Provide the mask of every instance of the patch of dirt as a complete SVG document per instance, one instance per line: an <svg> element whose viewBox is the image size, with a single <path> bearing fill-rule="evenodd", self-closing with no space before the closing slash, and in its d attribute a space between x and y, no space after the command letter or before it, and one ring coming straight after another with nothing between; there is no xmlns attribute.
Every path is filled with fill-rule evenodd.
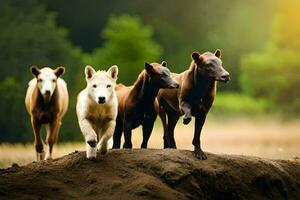
<svg viewBox="0 0 300 200"><path fill-rule="evenodd" d="M60 158L49 161L36 162L20 167L15 165L10 168L0 170L0 199L117 199L203 199L300 199L300 159L290 160L271 160L254 157L208 154L208 159L204 161L196 159L191 151L166 149L164 150L136 149L132 150L110 150L107 155L98 157L94 162L86 159L85 152L75 152Z"/></svg>

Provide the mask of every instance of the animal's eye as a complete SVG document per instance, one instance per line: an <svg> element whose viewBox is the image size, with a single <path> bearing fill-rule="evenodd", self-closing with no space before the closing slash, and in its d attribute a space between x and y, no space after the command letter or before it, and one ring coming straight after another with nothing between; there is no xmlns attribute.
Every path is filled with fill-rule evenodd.
<svg viewBox="0 0 300 200"><path fill-rule="evenodd" d="M43 80L42 79L38 79L38 82L42 82Z"/></svg>
<svg viewBox="0 0 300 200"><path fill-rule="evenodd" d="M163 72L162 77L168 77L170 75L168 73L164 73Z"/></svg>
<svg viewBox="0 0 300 200"><path fill-rule="evenodd" d="M111 86L112 85L107 85L107 88L110 88Z"/></svg>
<svg viewBox="0 0 300 200"><path fill-rule="evenodd" d="M55 83L56 81L56 79L52 79L52 82Z"/></svg>
<svg viewBox="0 0 300 200"><path fill-rule="evenodd" d="M98 86L95 84L94 83L93 88L96 88Z"/></svg>

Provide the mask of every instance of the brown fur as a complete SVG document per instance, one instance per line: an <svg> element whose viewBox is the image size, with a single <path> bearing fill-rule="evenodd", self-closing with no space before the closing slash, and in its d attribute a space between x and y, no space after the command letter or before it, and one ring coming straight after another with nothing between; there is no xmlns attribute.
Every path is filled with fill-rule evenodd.
<svg viewBox="0 0 300 200"><path fill-rule="evenodd" d="M131 133L132 129L136 128L141 125L143 126L143 141L141 147L146 149L147 143L152 131L155 119L156 119L158 111L158 103L156 97L160 88L169 87L178 87L178 83L171 79L169 73L167 76L161 77L168 69L164 67L166 64L164 61L162 64L152 63L150 70L149 68L141 72L133 86L127 87L123 85L118 85L116 89L119 104L116 128L114 135L114 141L113 148L120 148L120 141L122 133L124 130L125 142L123 148L132 148L131 137Z"/></svg>
<svg viewBox="0 0 300 200"><path fill-rule="evenodd" d="M123 84L120 83L116 85L115 89L118 90L122 88L127 87Z"/></svg>
<svg viewBox="0 0 300 200"><path fill-rule="evenodd" d="M197 58L191 62L189 69L179 74L173 73L172 76L181 86L177 89L172 90L166 89L161 89L158 95L159 105L159 114L163 124L164 132L164 148L176 148L176 144L174 138L174 129L178 121L180 116L184 115L182 123L187 124L191 121L191 116L195 117L195 129L193 141L193 145L195 146L195 155L201 159L207 159L201 148L200 143L200 134L207 115L213 103L216 93L216 79L223 78L228 78L229 74L224 70L222 66L215 66L218 76L214 77L209 76L204 70L204 65L208 64L199 59L215 59L213 60L219 59L213 53L208 52L198 56L199 60L198 62Z"/></svg>
<svg viewBox="0 0 300 200"><path fill-rule="evenodd" d="M64 84L65 84L62 79L58 79L57 82L56 88L53 93L50 101L46 103L43 98L37 86L37 81L35 77L29 84L26 95L25 102L26 108L30 116L31 122L33 128L35 148L37 153L37 160L41 160L44 159L45 154L44 152L43 141L40 135L41 126L46 124L47 134L46 143L48 146L50 155L49 159L51 159L51 155L53 146L57 142L59 129L61 125L61 121L67 110L68 104L68 93Z"/></svg>

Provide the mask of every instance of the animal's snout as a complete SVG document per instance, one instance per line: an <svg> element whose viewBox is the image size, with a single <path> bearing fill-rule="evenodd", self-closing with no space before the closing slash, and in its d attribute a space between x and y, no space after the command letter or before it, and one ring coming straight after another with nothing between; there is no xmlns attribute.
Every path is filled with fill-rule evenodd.
<svg viewBox="0 0 300 200"><path fill-rule="evenodd" d="M51 91L49 90L45 90L45 95L50 95L51 93Z"/></svg>
<svg viewBox="0 0 300 200"><path fill-rule="evenodd" d="M222 79L224 79L228 81L230 80L230 76L229 72L226 71L222 76Z"/></svg>
<svg viewBox="0 0 300 200"><path fill-rule="evenodd" d="M226 72L222 75L225 77L229 77L230 76L229 72L225 71Z"/></svg>
<svg viewBox="0 0 300 200"><path fill-rule="evenodd" d="M220 81L224 82L228 82L230 79L230 75L226 70L222 76L221 74Z"/></svg>
<svg viewBox="0 0 300 200"><path fill-rule="evenodd" d="M98 99L98 103L101 104L102 104L106 102L106 98L103 96L99 96Z"/></svg>

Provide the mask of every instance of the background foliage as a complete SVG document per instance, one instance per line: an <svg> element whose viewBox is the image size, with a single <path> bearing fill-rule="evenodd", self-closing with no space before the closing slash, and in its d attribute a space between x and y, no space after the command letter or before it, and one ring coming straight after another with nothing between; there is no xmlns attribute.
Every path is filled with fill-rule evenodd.
<svg viewBox="0 0 300 200"><path fill-rule="evenodd" d="M274 109L282 111L282 113L297 117L300 113L300 90L297 88L300 83L300 62L299 58L300 52L300 26L296 25L300 23L300 15L298 9L300 6L300 1L295 0L291 0L287 3L282 1L278 2L277 12L272 23L271 33L262 51L252 53L243 57L241 64L241 85L246 93L257 98L266 98Z"/></svg>
<svg viewBox="0 0 300 200"><path fill-rule="evenodd" d="M120 77L118 81L128 85L133 83L132 77L137 77L141 70L143 69L145 61L149 62L159 60L162 52L162 48L156 42L152 40L153 31L151 27L142 25L140 19L136 17L132 17L128 15L124 15L119 17L111 17L108 22L102 34L105 40L104 44L100 47L95 49L94 50L91 55L91 61L93 65L98 66L109 66L115 64L119 65Z"/></svg>
<svg viewBox="0 0 300 200"><path fill-rule="evenodd" d="M0 102L0 138L1 142L32 141L32 131L24 105L24 97L28 82L32 77L28 69L31 65L56 67L62 65L66 67L67 71L63 77L68 84L70 95L70 106L62 128L60 140L77 140L82 138L78 127L74 109L78 92L85 87L83 70L85 65L90 64L99 69L106 69L116 63L120 68L119 81L128 85L134 82L138 74L143 68L144 62L159 62L166 60L171 71L182 72L188 67L191 60L190 53L196 50L200 52L213 51L217 48L222 49L224 66L231 74L231 81L227 84L219 84L219 92L212 113L219 116L237 115L241 114L253 117L266 113L270 114L279 112L283 118L290 117L298 117L300 112L300 102L298 85L300 81L300 62L298 58L300 47L300 28L299 24L300 15L297 9L300 7L298 0L264 0L247 0L243 1L233 0L218 1L190 0L185 1L173 0L171 4L169 0L154 1L150 0L128 0L118 1L92 0L88 1L80 0L69 1L51 0L42 1L38 0L1 0L0 5L0 94L2 98Z"/></svg>

